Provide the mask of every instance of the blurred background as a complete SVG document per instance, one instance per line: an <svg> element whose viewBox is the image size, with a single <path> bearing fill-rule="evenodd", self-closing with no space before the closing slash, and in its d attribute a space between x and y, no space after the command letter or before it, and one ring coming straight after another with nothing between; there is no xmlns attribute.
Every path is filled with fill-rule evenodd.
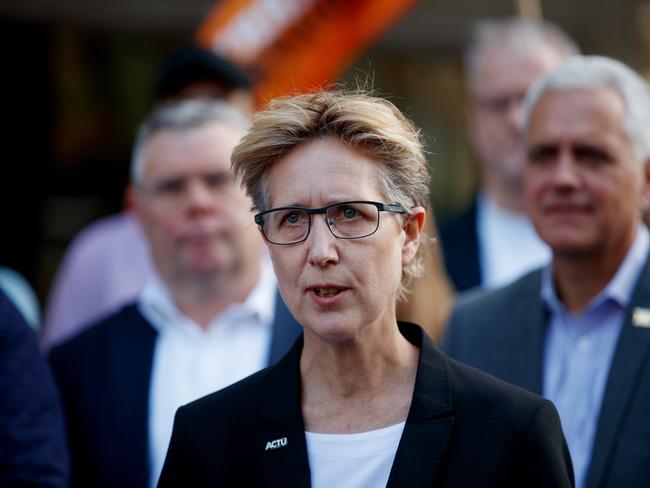
<svg viewBox="0 0 650 488"><path fill-rule="evenodd" d="M22 273L36 290L42 305L63 252L74 235L89 222L122 209L134 129L150 107L156 69L164 58L189 42L216 2L208 0L36 0L0 1L0 86L2 90L2 167L0 265L9 266ZM609 55L630 64L647 77L650 73L650 0L547 0L539 1L488 0L420 0L346 69L343 80L351 83L356 78L372 78L376 89L410 115L423 130L433 172L432 199L438 221L466 204L476 183L476 172L464 133L464 87L462 81L462 53L472 25L478 19L515 15L542 16L564 28L578 42L584 52Z"/></svg>

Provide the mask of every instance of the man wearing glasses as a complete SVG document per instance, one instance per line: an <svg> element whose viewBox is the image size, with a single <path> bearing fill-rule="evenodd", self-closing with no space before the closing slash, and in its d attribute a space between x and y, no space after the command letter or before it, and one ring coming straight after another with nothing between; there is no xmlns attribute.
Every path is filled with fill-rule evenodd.
<svg viewBox="0 0 650 488"><path fill-rule="evenodd" d="M468 92L468 135L477 157L481 172L481 187L469 208L451 220L441 223L439 235L449 276L458 292L477 286L491 288L509 282L524 273L551 260L548 248L539 238L525 212L522 184L524 154L522 101L527 90L538 78L554 69L568 56L577 52L577 48L570 39L555 26L519 19L480 22L465 57L465 70Z"/></svg>
<svg viewBox="0 0 650 488"><path fill-rule="evenodd" d="M146 233L158 276L146 286L137 301L52 351L51 360L64 404L71 452L73 486L116 487L156 486L171 434L174 414L178 407L247 376L282 357L301 330L278 295L275 277L257 229L251 224L250 201L229 170L231 152L248 127L248 119L223 102L195 100L169 105L154 112L141 126L132 156L133 205Z"/></svg>

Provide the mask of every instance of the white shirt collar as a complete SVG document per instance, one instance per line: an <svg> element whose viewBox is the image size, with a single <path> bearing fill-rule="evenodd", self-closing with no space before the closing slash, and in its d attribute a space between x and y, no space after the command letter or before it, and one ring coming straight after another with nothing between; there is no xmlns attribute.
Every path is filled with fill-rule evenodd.
<svg viewBox="0 0 650 488"><path fill-rule="evenodd" d="M547 245L541 240L527 214L519 212L515 212L502 207L485 191L480 191L477 197L477 213L476 228L479 239L479 259L481 267L482 284L483 288L494 288L508 283L530 271L545 265L551 260L551 252Z"/></svg>
<svg viewBox="0 0 650 488"><path fill-rule="evenodd" d="M202 328L193 320L185 315L177 306L171 292L156 273L145 286L139 296L138 302L139 310L151 324L159 332L168 327L182 327L200 332ZM212 329L225 317L232 318L238 316L255 316L261 323L270 325L274 317L277 283L269 258L265 255L262 260L262 267L259 280L243 302L230 304L223 312L213 319L206 330Z"/></svg>
<svg viewBox="0 0 650 488"><path fill-rule="evenodd" d="M169 290L160 279L153 280L142 292L139 304L140 310L158 332L153 356L149 397L150 406L149 427L149 437L152 475L151 486L155 485L163 465L172 430L174 416L178 407L216 390L223 388L267 366L273 335L273 322L277 290L276 281L270 261L267 257L263 263L260 279L242 303L235 303L229 306L215 318L205 330L178 310Z"/></svg>

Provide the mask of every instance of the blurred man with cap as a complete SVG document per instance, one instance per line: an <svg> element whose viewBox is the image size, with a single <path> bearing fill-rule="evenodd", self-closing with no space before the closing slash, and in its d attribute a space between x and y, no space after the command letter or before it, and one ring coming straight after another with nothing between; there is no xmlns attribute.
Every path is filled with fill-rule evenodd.
<svg viewBox="0 0 650 488"><path fill-rule="evenodd" d="M246 114L252 114L254 107L253 97L251 91L251 81L246 74L227 60L214 53L195 46L188 46L168 58L160 68L154 93L155 104L165 103L192 98L210 98L223 100L231 104Z"/></svg>

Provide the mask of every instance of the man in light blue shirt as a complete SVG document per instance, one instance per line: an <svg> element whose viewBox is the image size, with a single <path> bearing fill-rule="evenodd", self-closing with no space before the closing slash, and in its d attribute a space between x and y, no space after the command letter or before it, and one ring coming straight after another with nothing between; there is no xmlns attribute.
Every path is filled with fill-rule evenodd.
<svg viewBox="0 0 650 488"><path fill-rule="evenodd" d="M537 232L553 251L552 265L533 272L509 286L490 292L479 292L460 298L450 320L445 346L450 355L518 385L543 394L557 405L573 461L577 487L648 487L650 476L650 266L648 262L650 238L639 217L650 201L650 94L644 81L625 65L602 56L576 56L534 85L525 99L527 160L525 174L526 203Z"/></svg>

